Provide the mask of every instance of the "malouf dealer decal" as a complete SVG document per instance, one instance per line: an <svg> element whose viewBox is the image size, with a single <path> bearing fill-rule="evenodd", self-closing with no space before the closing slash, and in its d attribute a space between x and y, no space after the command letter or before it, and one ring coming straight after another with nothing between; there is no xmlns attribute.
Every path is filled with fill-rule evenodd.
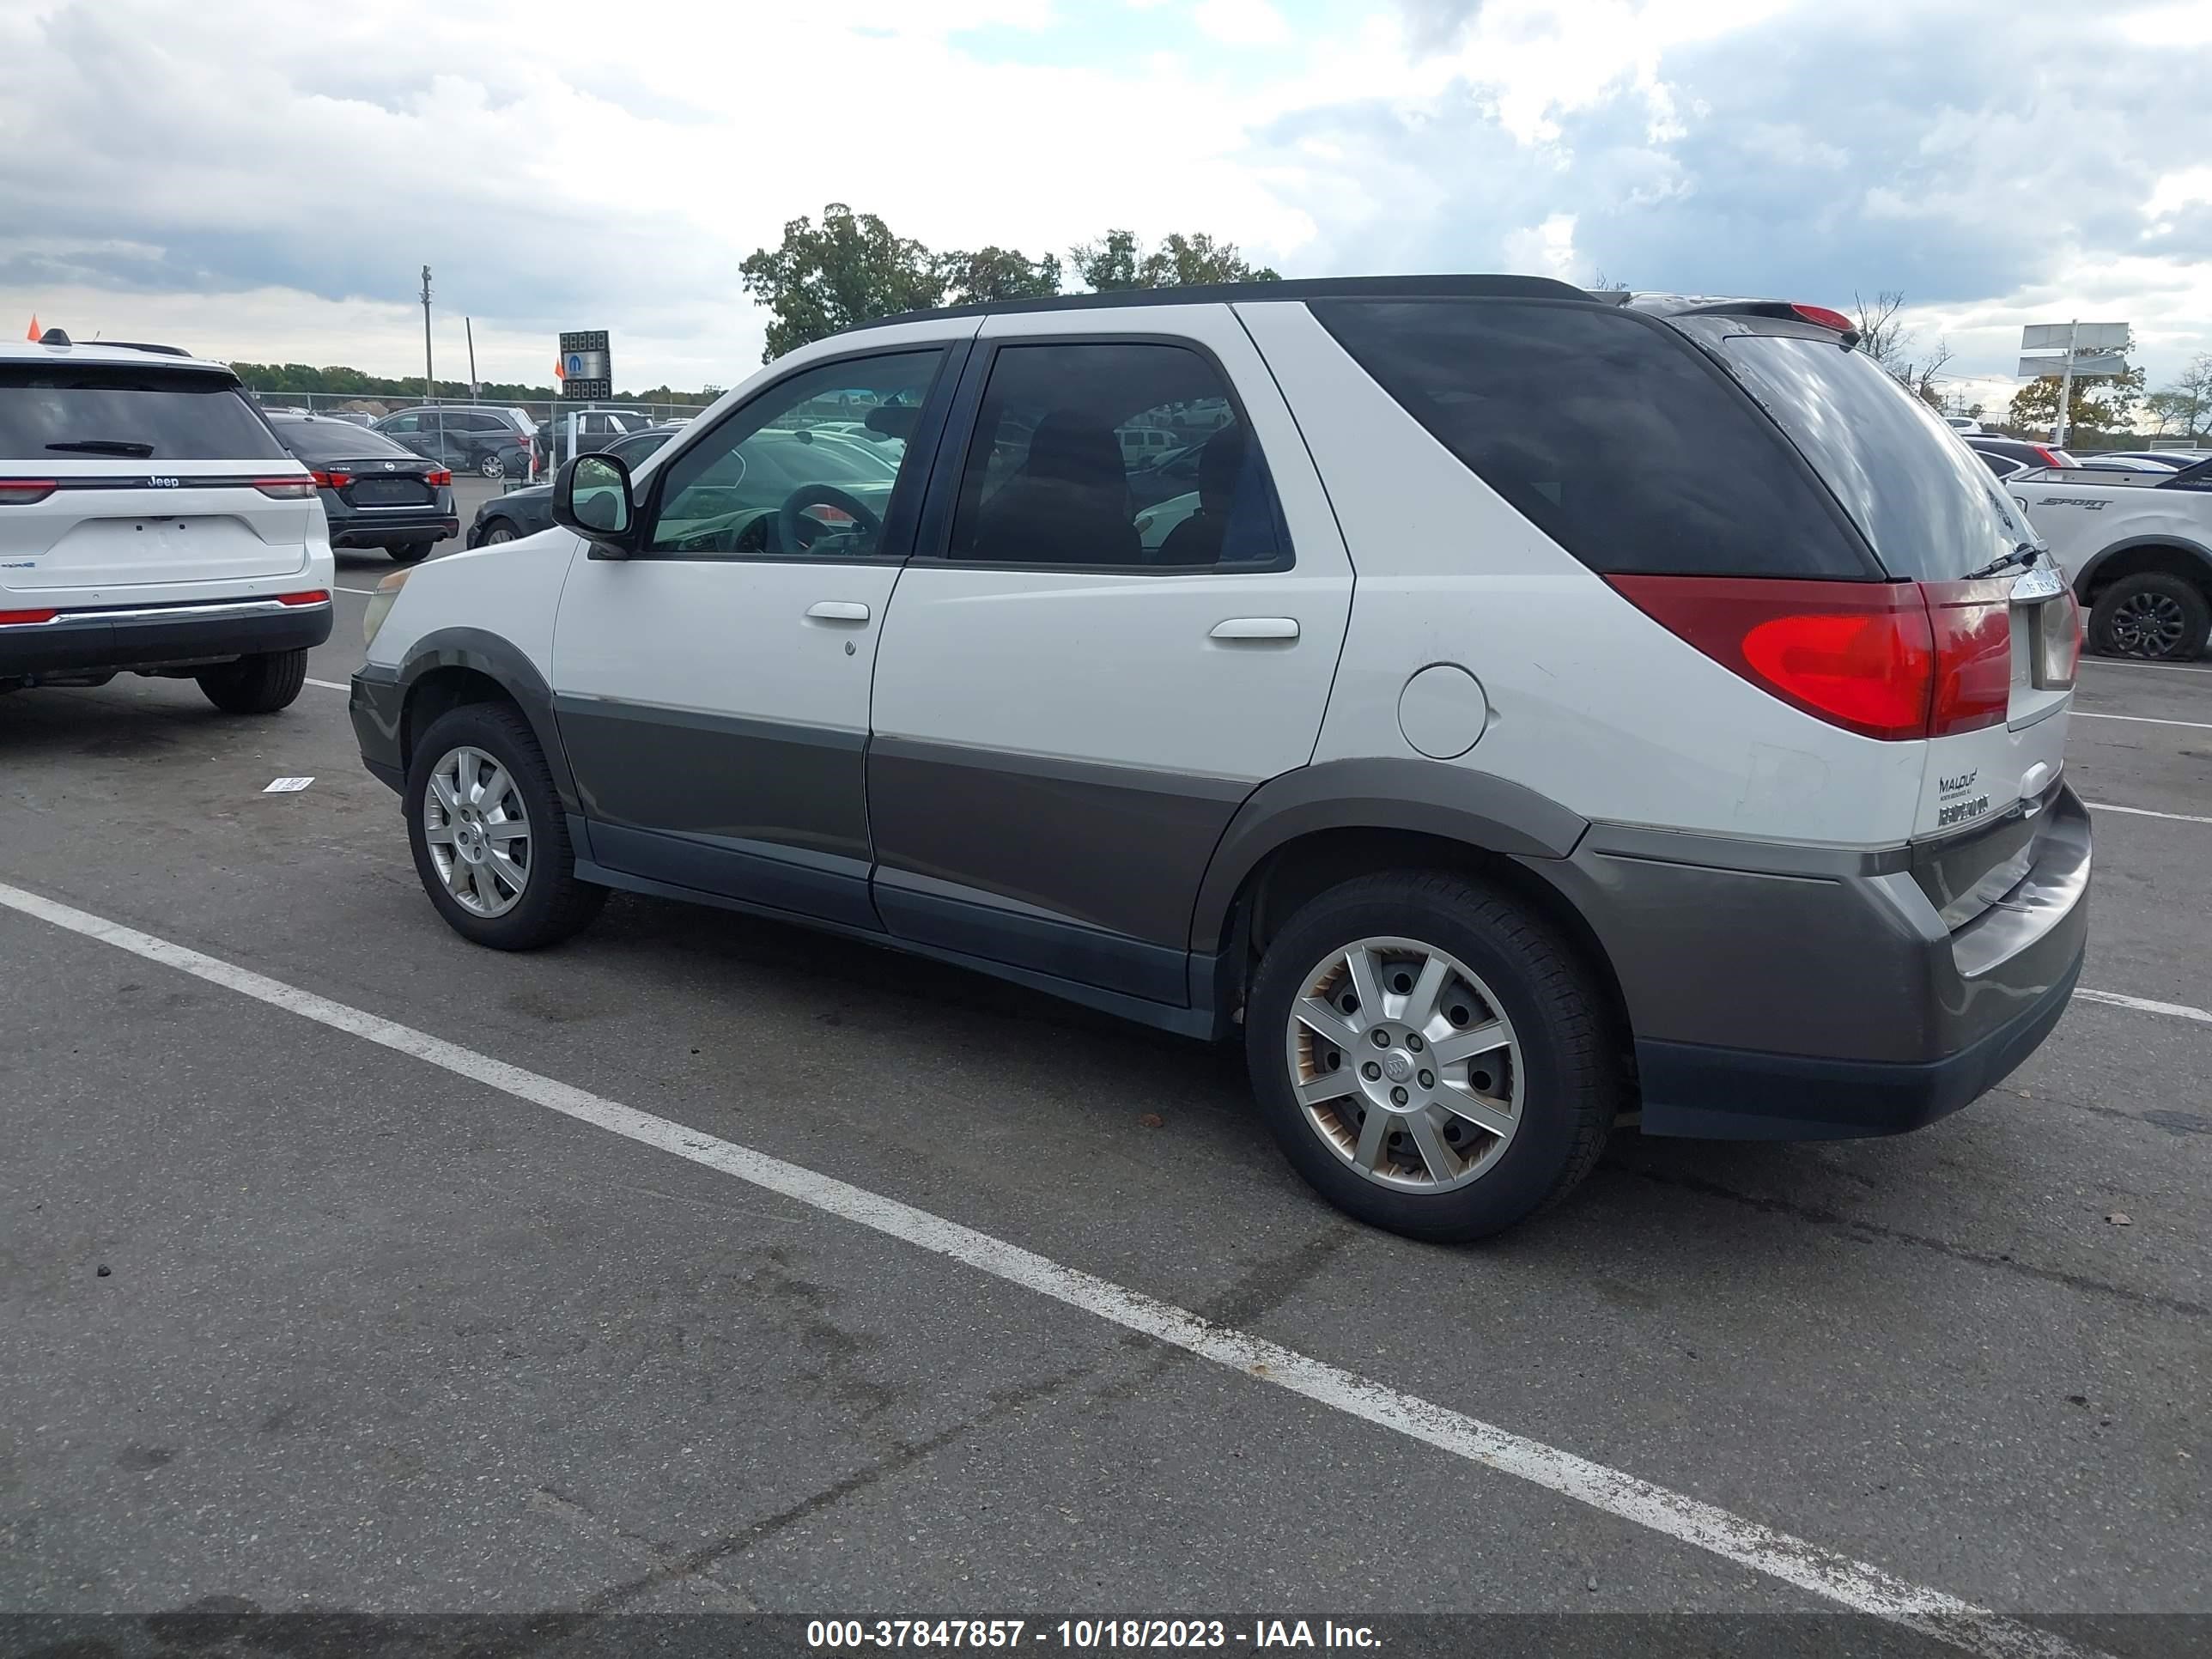
<svg viewBox="0 0 2212 1659"><path fill-rule="evenodd" d="M1978 779L1978 767L1960 774L1939 774L1939 793L1944 803L1939 808L1937 827L1946 827L1982 815L1990 809L1990 801L1986 793L1968 799L1953 799L1972 790Z"/></svg>

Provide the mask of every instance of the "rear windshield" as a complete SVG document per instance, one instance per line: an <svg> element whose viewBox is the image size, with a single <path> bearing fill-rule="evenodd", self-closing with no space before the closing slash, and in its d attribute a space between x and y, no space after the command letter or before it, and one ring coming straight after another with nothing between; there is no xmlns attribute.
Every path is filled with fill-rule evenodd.
<svg viewBox="0 0 2212 1659"><path fill-rule="evenodd" d="M1936 414L1863 354L1841 349L1829 340L1771 335L1735 335L1725 339L1723 354L1729 367L1799 447L1873 545L1890 574L1918 580L1951 580L1966 575L2038 539L2025 517L1987 469Z"/></svg>
<svg viewBox="0 0 2212 1659"><path fill-rule="evenodd" d="M273 423L283 445L299 456L313 459L419 459L414 453L380 434L337 421L297 422L277 419Z"/></svg>
<svg viewBox="0 0 2212 1659"><path fill-rule="evenodd" d="M1539 302L1450 300L1314 302L1313 313L1385 391L1462 463L1573 556L1600 573L1877 580L1881 573L1812 476L1766 418L1689 342L1664 325L1612 307Z"/></svg>
<svg viewBox="0 0 2212 1659"><path fill-rule="evenodd" d="M0 455L12 462L47 459L139 460L213 459L253 460L284 459L286 452L234 382L212 373L137 367L21 362L0 364Z"/></svg>

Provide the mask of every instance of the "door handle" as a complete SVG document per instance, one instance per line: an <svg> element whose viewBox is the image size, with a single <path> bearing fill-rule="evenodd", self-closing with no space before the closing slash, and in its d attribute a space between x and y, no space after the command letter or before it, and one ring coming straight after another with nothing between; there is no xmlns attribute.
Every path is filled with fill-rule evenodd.
<svg viewBox="0 0 2212 1659"><path fill-rule="evenodd" d="M1285 617L1236 617L1221 621L1211 629L1209 638L1224 641L1291 641L1299 638L1300 628L1297 619Z"/></svg>
<svg viewBox="0 0 2212 1659"><path fill-rule="evenodd" d="M854 602L823 601L811 605L805 614L809 618L840 622L865 623L869 620L871 613L867 605Z"/></svg>

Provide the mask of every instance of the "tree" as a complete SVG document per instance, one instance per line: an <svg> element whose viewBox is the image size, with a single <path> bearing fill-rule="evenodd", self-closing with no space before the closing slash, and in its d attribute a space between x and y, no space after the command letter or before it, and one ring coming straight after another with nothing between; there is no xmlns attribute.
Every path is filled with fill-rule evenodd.
<svg viewBox="0 0 2212 1659"><path fill-rule="evenodd" d="M2138 368L2117 376L2074 380L2069 401L2068 424L2069 431L2107 432L2127 428L2142 392L2146 375ZM2055 427L2061 379L2057 376L2042 376L2021 389L2011 400L2007 420L2011 426L2025 430L2051 430Z"/></svg>
<svg viewBox="0 0 2212 1659"><path fill-rule="evenodd" d="M1207 233L1170 234L1158 248L1146 252L1132 231L1111 228L1101 240L1076 246L1069 253L1076 275L1095 292L1239 282L1280 280L1279 273L1269 268L1252 266L1234 243L1218 242Z"/></svg>
<svg viewBox="0 0 2212 1659"><path fill-rule="evenodd" d="M1061 267L1058 258L1048 254L1033 263L1019 252L992 246L972 252L960 252L945 254L939 258L939 269L945 282L947 303L969 304L1054 295L1060 291Z"/></svg>
<svg viewBox="0 0 2212 1659"><path fill-rule="evenodd" d="M1856 323L1860 337L1857 349L1879 367L1902 380L1905 380L1915 334L1901 316L1905 302L1902 291L1881 290L1871 302L1854 292L1853 299Z"/></svg>
<svg viewBox="0 0 2212 1659"><path fill-rule="evenodd" d="M946 282L936 257L917 241L896 235L877 215L856 215L844 203L826 204L819 228L805 215L787 223L778 248L757 250L739 264L743 285L771 312L773 319L766 331L764 362L846 328L902 312L936 306L942 299Z"/></svg>
<svg viewBox="0 0 2212 1659"><path fill-rule="evenodd" d="M2171 384L2146 399L2146 410L2157 420L2160 434L2178 431L2182 436L2191 436L2212 421L2212 354L2200 354L2191 361Z"/></svg>

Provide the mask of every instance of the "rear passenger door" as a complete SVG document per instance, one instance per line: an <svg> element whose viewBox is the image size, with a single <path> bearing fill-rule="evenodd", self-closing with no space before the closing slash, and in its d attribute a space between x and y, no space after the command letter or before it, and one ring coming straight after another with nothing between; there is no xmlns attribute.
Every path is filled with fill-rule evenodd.
<svg viewBox="0 0 2212 1659"><path fill-rule="evenodd" d="M1224 306L1000 315L983 325L938 464L915 559L900 578L878 653L867 773L878 910L893 933L1160 1003L1188 1002L1187 948L1195 891L1222 829L1255 785L1310 759L1349 613L1352 572L1291 416L1249 338ZM1141 502L1128 485L1144 447L1126 434L1157 424L1210 447L1189 493Z"/></svg>

